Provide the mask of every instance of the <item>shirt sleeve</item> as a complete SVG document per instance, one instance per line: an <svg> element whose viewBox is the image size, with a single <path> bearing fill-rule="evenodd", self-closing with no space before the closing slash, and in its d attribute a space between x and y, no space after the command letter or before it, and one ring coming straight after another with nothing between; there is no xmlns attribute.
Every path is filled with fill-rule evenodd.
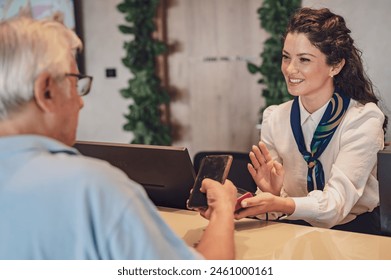
<svg viewBox="0 0 391 280"><path fill-rule="evenodd" d="M132 196L115 225L109 237L108 245L108 249L111 259L156 259L160 260L165 259L202 259L201 255L188 245L172 231L160 216L156 208L147 197L143 190L136 189L132 191Z"/></svg>
<svg viewBox="0 0 391 280"><path fill-rule="evenodd" d="M84 179L79 179L83 187L86 199L81 207L85 208L88 224L88 236L92 236L93 250L99 255L95 258L123 260L127 259L144 260L154 259L158 260L175 259L202 259L201 255L188 245L178 236L173 232L161 217L157 209L150 199L142 186L128 178L126 174L120 170L111 166L107 163L96 159L86 158L81 170Z"/></svg>
<svg viewBox="0 0 391 280"><path fill-rule="evenodd" d="M374 103L368 103L365 105L357 105L351 108L346 115L345 119L338 129L342 129L340 144L335 161L332 165L330 175L323 191L315 190L309 193L307 197L291 197L295 201L296 207L295 212L288 218L292 220L302 219L315 226L330 228L338 224L345 219L351 211L353 207L360 199L365 200L366 209L361 209L361 213L353 213L358 214L373 210L378 204L378 193L375 189L370 190L366 189L368 185L377 186L377 181L375 175L377 160L377 152L383 148L384 144L384 135L382 127L384 119L384 115ZM363 195L365 191L365 198Z"/></svg>

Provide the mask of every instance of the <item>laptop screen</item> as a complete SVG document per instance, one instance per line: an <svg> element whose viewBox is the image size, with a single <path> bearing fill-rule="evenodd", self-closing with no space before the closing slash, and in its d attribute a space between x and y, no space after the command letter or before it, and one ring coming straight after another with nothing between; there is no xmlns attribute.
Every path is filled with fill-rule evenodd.
<svg viewBox="0 0 391 280"><path fill-rule="evenodd" d="M380 217L381 229L383 233L391 236L391 149L386 149L378 152L378 163L377 167L378 171L379 190L380 204Z"/></svg>
<svg viewBox="0 0 391 280"><path fill-rule="evenodd" d="M148 195L155 205L176 208L186 209L186 202L188 198L195 179L195 172L187 149L181 147L163 146L109 143L82 141L78 141L74 146L83 155L92 157L104 160L124 171L131 179L141 184L145 189Z"/></svg>

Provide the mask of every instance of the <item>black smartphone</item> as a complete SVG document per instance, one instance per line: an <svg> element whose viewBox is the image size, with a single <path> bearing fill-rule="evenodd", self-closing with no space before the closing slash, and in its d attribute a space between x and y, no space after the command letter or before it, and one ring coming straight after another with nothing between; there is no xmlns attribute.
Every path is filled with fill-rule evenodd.
<svg viewBox="0 0 391 280"><path fill-rule="evenodd" d="M231 155L211 155L204 157L201 163L200 168L194 183L192 191L188 203L188 208L206 208L208 207L206 194L200 191L203 179L208 178L215 180L223 184L228 176L229 170L231 166L233 158Z"/></svg>

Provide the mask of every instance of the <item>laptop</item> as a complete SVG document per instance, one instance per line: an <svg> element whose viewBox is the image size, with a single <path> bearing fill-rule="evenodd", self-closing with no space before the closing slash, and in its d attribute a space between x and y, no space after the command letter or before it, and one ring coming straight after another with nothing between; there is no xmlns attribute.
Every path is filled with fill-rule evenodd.
<svg viewBox="0 0 391 280"><path fill-rule="evenodd" d="M181 147L146 145L124 144L84 141L77 141L74 146L83 155L104 160L124 171L128 177L142 185L145 189L149 197L155 205L175 208L186 209L186 202L189 197L195 178L195 172L187 149Z"/></svg>
<svg viewBox="0 0 391 280"><path fill-rule="evenodd" d="M379 190L380 202L380 217L381 231L386 235L391 236L391 149L389 148L384 150L383 150L378 153L378 163L377 167L378 171Z"/></svg>

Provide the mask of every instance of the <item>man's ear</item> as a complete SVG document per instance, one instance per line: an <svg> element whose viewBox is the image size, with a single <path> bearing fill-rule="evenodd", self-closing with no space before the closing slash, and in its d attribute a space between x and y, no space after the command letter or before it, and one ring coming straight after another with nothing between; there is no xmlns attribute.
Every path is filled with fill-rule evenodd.
<svg viewBox="0 0 391 280"><path fill-rule="evenodd" d="M343 68L345 64L345 59L342 59L340 62L333 66L330 72L330 76L332 77L338 75L339 73Z"/></svg>
<svg viewBox="0 0 391 280"><path fill-rule="evenodd" d="M54 110L53 106L54 106L52 97L51 90L52 79L49 73L45 72L42 72L36 79L34 85L34 96L38 107L43 111L47 112L51 112Z"/></svg>

